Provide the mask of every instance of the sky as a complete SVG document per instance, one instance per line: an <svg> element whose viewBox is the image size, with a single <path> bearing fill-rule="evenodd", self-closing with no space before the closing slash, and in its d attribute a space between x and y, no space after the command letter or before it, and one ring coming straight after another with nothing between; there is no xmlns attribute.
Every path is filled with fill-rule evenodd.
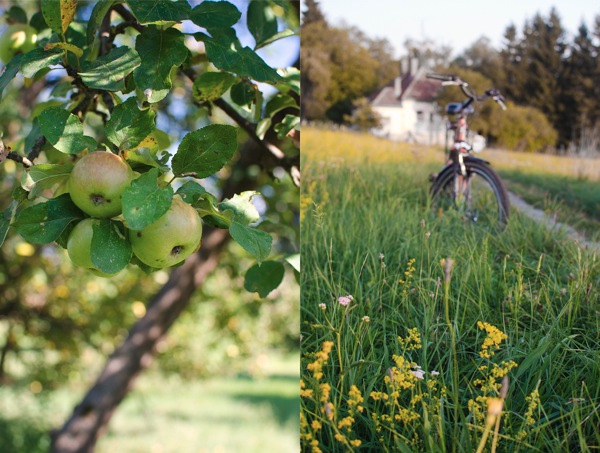
<svg viewBox="0 0 600 453"><path fill-rule="evenodd" d="M386 38L392 45L396 52L396 57L402 56L404 49L404 43L408 38L416 40L431 39L438 45L449 45L453 50L452 56L456 56L482 36L488 37L495 48L500 49L505 29L512 23L521 31L525 20L530 20L538 13L547 18L553 5L557 9L562 25L571 36L575 34L583 20L591 30L595 16L600 15L600 0L503 0L496 2L481 0L424 0L418 1L396 0L318 0L321 8L330 24L339 25L343 19L346 24L356 26L370 38Z"/></svg>

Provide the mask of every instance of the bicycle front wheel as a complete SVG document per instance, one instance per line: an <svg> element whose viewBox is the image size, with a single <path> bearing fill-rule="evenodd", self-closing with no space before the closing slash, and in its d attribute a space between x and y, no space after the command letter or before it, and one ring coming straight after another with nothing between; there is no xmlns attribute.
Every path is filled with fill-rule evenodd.
<svg viewBox="0 0 600 453"><path fill-rule="evenodd" d="M482 225L490 229L503 229L507 222L509 213L509 201L507 192L500 178L487 162L467 155L464 159L466 175L462 175L456 164L449 164L438 174L431 187L431 194L434 206L440 214L449 209L454 209L466 220Z"/></svg>

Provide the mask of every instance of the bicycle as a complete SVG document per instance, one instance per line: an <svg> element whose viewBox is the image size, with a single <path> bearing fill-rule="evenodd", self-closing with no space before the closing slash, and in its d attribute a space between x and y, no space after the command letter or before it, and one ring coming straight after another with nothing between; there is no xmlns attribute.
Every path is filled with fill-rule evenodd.
<svg viewBox="0 0 600 453"><path fill-rule="evenodd" d="M440 80L444 86L451 85L458 85L467 98L464 102L453 102L446 105L445 109L448 119L446 136L448 141L448 132L453 134L451 147L446 146L449 157L446 165L437 175L433 175L430 191L434 206L441 212L453 207L466 219L488 227L492 230L502 229L506 226L509 214L509 198L503 182L488 161L476 157L471 153L481 151L485 145L485 139L479 135L472 144L467 143L469 132L467 117L474 112L473 103L492 99L498 103L502 109L507 109L504 100L498 89L492 88L479 97L468 83L453 75L430 73L427 78Z"/></svg>

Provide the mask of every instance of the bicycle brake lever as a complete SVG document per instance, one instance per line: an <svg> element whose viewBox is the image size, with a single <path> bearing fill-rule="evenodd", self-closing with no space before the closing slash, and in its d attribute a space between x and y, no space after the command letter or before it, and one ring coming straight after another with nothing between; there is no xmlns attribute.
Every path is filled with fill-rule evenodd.
<svg viewBox="0 0 600 453"><path fill-rule="evenodd" d="M498 96L496 96L492 99L498 103L503 110L506 110L507 108L507 107L504 101L506 100L500 95Z"/></svg>

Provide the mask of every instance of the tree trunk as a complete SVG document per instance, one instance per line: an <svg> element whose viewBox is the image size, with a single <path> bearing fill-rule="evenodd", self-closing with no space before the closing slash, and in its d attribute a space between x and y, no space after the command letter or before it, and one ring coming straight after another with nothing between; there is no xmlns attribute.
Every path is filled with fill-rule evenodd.
<svg viewBox="0 0 600 453"><path fill-rule="evenodd" d="M105 429L115 409L127 394L139 373L149 365L158 343L188 304L194 291L217 266L220 253L230 237L227 230L207 229L200 251L187 259L184 265L174 270L165 286L156 294L149 304L146 315L134 325L125 341L108 359L101 373L80 404L76 406L72 415L62 428L54 432L52 436L51 453L85 453L93 451L97 440Z"/></svg>

